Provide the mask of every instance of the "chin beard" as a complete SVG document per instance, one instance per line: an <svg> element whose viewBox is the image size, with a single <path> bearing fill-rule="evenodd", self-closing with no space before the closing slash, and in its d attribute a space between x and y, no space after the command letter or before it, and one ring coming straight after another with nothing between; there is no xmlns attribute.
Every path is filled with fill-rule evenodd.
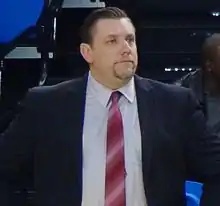
<svg viewBox="0 0 220 206"><path fill-rule="evenodd" d="M114 69L114 73L115 77L116 77L121 80L127 80L131 79L134 75L135 73L135 69L133 68L128 68L127 71L122 72L115 70Z"/></svg>

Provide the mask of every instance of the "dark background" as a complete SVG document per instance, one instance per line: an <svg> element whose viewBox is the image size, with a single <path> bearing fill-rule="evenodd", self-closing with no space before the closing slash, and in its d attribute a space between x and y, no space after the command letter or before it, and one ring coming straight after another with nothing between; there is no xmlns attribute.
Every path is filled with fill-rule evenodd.
<svg viewBox="0 0 220 206"><path fill-rule="evenodd" d="M219 12L220 4L216 1L187 0L183 1L177 0L121 0L110 0L105 3L111 6L117 6L127 11L133 20L137 30L137 42L139 53L139 63L138 74L147 77L170 83L181 77L186 73L199 67L201 62L200 51L204 39L212 34L220 31L220 16L213 16L213 12ZM62 10L57 17L57 34L55 45L51 46L49 42L47 46L53 48L54 52L54 58L49 61L49 73L46 84L53 84L63 80L81 76L89 70L79 53L79 38L78 34L79 28L85 18L92 8L67 8ZM40 69L41 61L34 59L26 59L14 60L6 60L4 66L4 81L2 84L2 93L6 100L9 96L12 102L21 97L29 88L36 85L40 75ZM23 41L21 45L29 45L34 42L34 38L30 38ZM171 71L164 71L168 67ZM174 71L176 67L179 71Z"/></svg>

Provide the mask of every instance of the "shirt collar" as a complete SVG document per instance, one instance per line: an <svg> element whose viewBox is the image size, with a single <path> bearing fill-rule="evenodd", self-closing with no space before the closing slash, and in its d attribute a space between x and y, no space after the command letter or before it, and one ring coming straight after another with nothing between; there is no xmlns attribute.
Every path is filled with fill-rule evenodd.
<svg viewBox="0 0 220 206"><path fill-rule="evenodd" d="M95 80L95 79L91 74L91 72L89 72L88 79L88 85L87 83L88 91L93 95L94 95L97 100L105 107L106 107L108 103L113 90L107 88ZM135 91L134 78L132 78L128 83L116 91L120 91L127 100L131 103L134 101L135 95Z"/></svg>

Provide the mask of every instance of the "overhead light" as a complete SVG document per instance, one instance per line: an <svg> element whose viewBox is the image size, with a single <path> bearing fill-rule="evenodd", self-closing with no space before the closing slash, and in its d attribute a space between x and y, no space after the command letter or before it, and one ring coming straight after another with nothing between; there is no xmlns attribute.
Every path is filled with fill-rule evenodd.
<svg viewBox="0 0 220 206"><path fill-rule="evenodd" d="M211 12L211 15L216 17L220 16L220 12Z"/></svg>
<svg viewBox="0 0 220 206"><path fill-rule="evenodd" d="M197 67L167 67L163 70L166 72L187 72L188 71L189 72L194 71L200 69Z"/></svg>

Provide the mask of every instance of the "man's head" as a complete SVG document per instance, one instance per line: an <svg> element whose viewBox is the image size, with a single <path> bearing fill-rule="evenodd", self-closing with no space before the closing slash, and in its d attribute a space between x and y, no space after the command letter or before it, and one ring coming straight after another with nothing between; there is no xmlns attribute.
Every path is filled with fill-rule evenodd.
<svg viewBox="0 0 220 206"><path fill-rule="evenodd" d="M115 7L108 7L100 9L94 11L86 18L84 23L81 29L81 40L80 51L83 57L89 65L92 74L95 79L102 84L111 89L116 89L122 86L128 82L134 74L136 70L138 60L137 53L135 34L135 29L130 19L125 12Z"/></svg>
<svg viewBox="0 0 220 206"><path fill-rule="evenodd" d="M203 61L203 70L205 75L207 75L211 76L215 79L220 81L220 34L213 34L212 36L208 37L205 41L203 45L202 51Z"/></svg>

